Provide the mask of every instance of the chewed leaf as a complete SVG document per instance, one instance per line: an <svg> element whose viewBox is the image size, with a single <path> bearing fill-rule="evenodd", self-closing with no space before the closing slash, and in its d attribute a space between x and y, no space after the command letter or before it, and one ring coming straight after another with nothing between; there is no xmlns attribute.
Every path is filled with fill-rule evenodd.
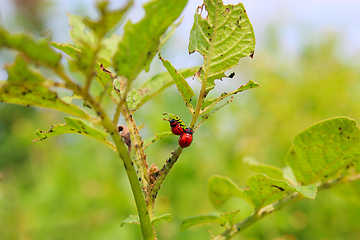
<svg viewBox="0 0 360 240"><path fill-rule="evenodd" d="M156 0L148 2L144 7L145 11L145 16L138 22L134 24L130 21L125 25L124 30L123 38L118 46L118 50L113 59L113 65L117 73L117 75L126 77L130 81L134 80L142 70L148 71L150 67L150 64L153 58L159 50L161 36L163 35L168 28L179 16L186 4L187 0L170 1L166 0Z"/></svg>
<svg viewBox="0 0 360 240"><path fill-rule="evenodd" d="M250 169L257 173L263 173L272 178L284 180L283 173L283 172L281 169L271 165L264 164L257 162L254 158L250 157L244 157L243 161L250 167Z"/></svg>
<svg viewBox="0 0 360 240"><path fill-rule="evenodd" d="M193 113L194 111L191 102L191 98L195 95L192 89L183 76L173 67L169 61L163 59L159 52L159 57L162 62L164 66L172 77L184 101L190 112Z"/></svg>
<svg viewBox="0 0 360 240"><path fill-rule="evenodd" d="M213 175L208 181L208 186L207 184L209 198L211 202L214 206L218 207L224 204L230 197L234 196L242 198L243 196L243 190L238 187L231 179L218 175Z"/></svg>
<svg viewBox="0 0 360 240"><path fill-rule="evenodd" d="M24 34L11 34L4 29L0 27L0 48L5 47L16 50L26 55L30 59L35 62L39 63L52 68L61 68L60 61L61 55L53 50L50 46L49 42L46 40L42 40L37 42L30 37Z"/></svg>
<svg viewBox="0 0 360 240"><path fill-rule="evenodd" d="M249 188L244 190L244 198L251 204L256 208L260 208L273 203L281 199L286 195L293 192L297 192L302 195L306 198L313 199L316 197L317 188L314 184L307 186L291 186L287 181L283 180L272 179L264 174L258 174L248 178L246 182Z"/></svg>
<svg viewBox="0 0 360 240"><path fill-rule="evenodd" d="M103 143L108 146L115 151L116 151L116 149L112 143L108 142L105 138L108 134L106 132L102 132L94 128L85 122L80 119L69 117L65 117L66 124L60 124L53 126L52 126L50 130L46 132L44 132L38 129L35 133L40 138L38 139L33 140L33 142L37 141L41 141L46 139L50 137L56 136L61 134L70 133L75 133L80 134L91 137Z"/></svg>
<svg viewBox="0 0 360 240"><path fill-rule="evenodd" d="M78 48L70 44L68 44L52 42L52 46L62 51L77 61L81 62L81 57L83 57L82 51ZM111 84L112 80L109 74L104 72L101 68L101 64L98 64L95 68L96 74L95 78L104 89L108 85L106 84ZM107 61L103 59L99 59L105 67L110 65L110 62Z"/></svg>
<svg viewBox="0 0 360 240"><path fill-rule="evenodd" d="M50 91L44 84L45 80L41 75L34 71L27 68L27 64L25 60L19 57L17 57L14 63L6 68L8 75L8 80L0 87L0 101L4 102L29 106L33 106L44 107L54 109L71 114L84 119L90 119L90 116L84 112L75 105L66 103L59 98L56 92Z"/></svg>
<svg viewBox="0 0 360 240"><path fill-rule="evenodd" d="M126 224L137 224L141 225L140 224L139 216L137 215L130 215L128 218L123 221L120 225L122 227Z"/></svg>
<svg viewBox="0 0 360 240"><path fill-rule="evenodd" d="M156 216L152 219L151 223L154 223L161 220L164 220L170 223L172 221L172 217L171 214L164 214L160 216Z"/></svg>
<svg viewBox="0 0 360 240"><path fill-rule="evenodd" d="M180 228L182 232L183 231L190 227L198 224L205 223L213 222L218 223L222 226L227 228L228 229L232 229L235 219L235 215L240 212L240 210L236 210L234 211L225 213L220 215L218 214L212 214L195 216L190 218L185 219L182 223Z"/></svg>
<svg viewBox="0 0 360 240"><path fill-rule="evenodd" d="M133 1L128 1L126 5L122 8L114 10L109 10L108 7L109 2L107 1L99 1L97 4L97 9L99 10L101 17L98 21L95 22L87 18L83 20L86 25L93 30L93 31L97 37L101 39L110 30L120 21L124 14L129 8L132 5Z"/></svg>
<svg viewBox="0 0 360 240"><path fill-rule="evenodd" d="M339 117L319 122L309 127L295 136L293 140L293 144L289 151L286 159L287 163L292 169L298 181L305 185L328 179L334 176L339 170L344 169L355 161L358 161L360 154L360 130L357 126L355 121L346 117Z"/></svg>
<svg viewBox="0 0 360 240"><path fill-rule="evenodd" d="M206 93L215 88L214 80L222 78L226 76L224 72L232 68L238 64L240 58L248 56L253 56L255 47L255 38L253 29L245 10L244 6L240 3L237 5L223 5L222 0L205 0L204 5L199 7L197 12L194 17L194 24L192 28L190 36L189 49L190 54L197 51L204 57L204 64L200 69L198 74L200 81L206 81ZM207 13L207 18L203 19L200 12L204 10L204 6Z"/></svg>
<svg viewBox="0 0 360 240"><path fill-rule="evenodd" d="M87 28L84 22L84 17L76 15L68 14L69 22L70 27L71 25L70 35L71 39L76 43L80 45L82 45L85 43L92 46L95 44L96 40L95 34L88 29Z"/></svg>
<svg viewBox="0 0 360 240"><path fill-rule="evenodd" d="M139 92L134 89L132 89L128 94L126 100L128 107L131 110L135 110L138 104L141 102L142 98Z"/></svg>

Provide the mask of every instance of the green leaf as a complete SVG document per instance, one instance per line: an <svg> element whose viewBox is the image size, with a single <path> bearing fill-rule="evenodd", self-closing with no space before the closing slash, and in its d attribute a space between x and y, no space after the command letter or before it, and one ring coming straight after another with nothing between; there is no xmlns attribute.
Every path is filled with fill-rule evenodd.
<svg viewBox="0 0 360 240"><path fill-rule="evenodd" d="M171 132L165 132L161 133L154 133L155 136L152 137L145 140L144 143L144 149L145 149L150 145L155 142L169 136L173 136L173 133Z"/></svg>
<svg viewBox="0 0 360 240"><path fill-rule="evenodd" d="M141 225L140 224L139 216L137 215L130 215L128 218L123 221L120 225L122 227L126 224L137 224Z"/></svg>
<svg viewBox="0 0 360 240"><path fill-rule="evenodd" d="M235 216L240 210L236 210L234 211L225 213L220 215L215 213L213 214L195 216L184 220L181 225L180 230L183 231L190 227L198 224L205 223L213 222L218 223L222 226L226 227L227 229L231 229L234 224Z"/></svg>
<svg viewBox="0 0 360 240"><path fill-rule="evenodd" d="M91 117L80 109L75 105L66 103L59 98L56 92L50 91L44 84L45 79L43 79L41 75L27 68L27 64L24 59L18 57L13 64L7 67L6 69L8 73L8 80L0 89L0 102L4 102L23 105L30 106L30 105L34 106L50 108L65 112L84 119L90 119Z"/></svg>
<svg viewBox="0 0 360 240"><path fill-rule="evenodd" d="M172 221L172 217L171 214L162 214L164 215L156 216L151 220L152 225L153 224L158 221L163 220L164 220L170 223Z"/></svg>
<svg viewBox="0 0 360 240"><path fill-rule="evenodd" d="M221 96L218 97L210 100L205 100L202 105L202 112L204 112L206 111L225 98L230 97L228 96L234 95L240 92L254 88L259 87L261 86L258 83L251 80L247 83L248 84L242 85L236 90L232 92L228 93L222 93Z"/></svg>
<svg viewBox="0 0 360 240"><path fill-rule="evenodd" d="M137 105L141 102L142 98L139 92L134 89L132 89L128 94L126 100L129 110L136 110Z"/></svg>
<svg viewBox="0 0 360 240"><path fill-rule="evenodd" d="M50 44L56 48L62 51L67 54L78 62L81 62L84 57L81 50L70 44L65 44L53 42ZM104 89L109 83L110 85L112 82L111 76L107 73L101 70L100 64L95 65L95 71L96 73L95 78ZM103 59L99 59L99 61L101 61L105 67L110 65L110 62L107 61ZM111 88L108 89L111 90Z"/></svg>
<svg viewBox="0 0 360 240"><path fill-rule="evenodd" d="M162 62L164 66L168 71L172 77L184 101L190 112L192 113L194 112L193 107L191 103L191 98L195 95L192 89L183 76L173 67L169 61L163 59L159 52L159 57Z"/></svg>
<svg viewBox="0 0 360 240"><path fill-rule="evenodd" d="M218 175L213 175L208 181L207 187L208 189L208 193L210 201L215 207L219 207L224 204L227 200L233 196L239 197L242 198L243 196L243 190L242 190L230 179L229 178Z"/></svg>
<svg viewBox="0 0 360 240"><path fill-rule="evenodd" d="M144 68L146 72L149 70L150 64L153 58L158 51L160 43L160 39L167 29L179 16L186 4L187 0L170 1L166 0L155 0L148 3L144 6L145 12L145 16L138 22L134 24L129 21L125 26L123 38L119 45L118 50L113 59L113 64L118 76L125 76L130 81L134 80Z"/></svg>
<svg viewBox="0 0 360 240"><path fill-rule="evenodd" d="M258 174L248 178L246 181L249 188L244 190L244 198L257 209L273 203L285 197L288 193L297 192L303 195L305 198L314 199L316 196L317 189L314 183L308 186L291 186L287 181L274 179L269 177L264 174Z"/></svg>
<svg viewBox="0 0 360 240"><path fill-rule="evenodd" d="M55 69L61 68L60 62L61 54L55 52L50 46L49 42L45 39L37 41L37 42L30 37L24 34L11 34L4 29L0 27L0 48L4 47L16 50L26 55L30 59L35 62Z"/></svg>
<svg viewBox="0 0 360 240"><path fill-rule="evenodd" d="M251 170L257 173L263 173L272 178L284 180L283 172L281 169L271 165L263 164L258 162L252 157L244 157L243 159L244 163L245 163L249 166Z"/></svg>
<svg viewBox="0 0 360 240"><path fill-rule="evenodd" d="M149 100L165 89L174 84L173 78L171 76L168 72L164 72L159 74L158 74L146 81L140 86L138 91L142 97L142 99L140 103L136 106L136 110ZM191 77L192 76L197 72L198 68L199 67L193 67L195 68L191 68L181 69L177 71L185 78Z"/></svg>
<svg viewBox="0 0 360 240"><path fill-rule="evenodd" d="M339 170L344 169L355 161L357 161L360 155L360 131L354 120L346 117L339 117L319 122L309 127L295 136L293 140L293 143L287 155L286 162L292 169L298 181L305 185L329 179L335 176Z"/></svg>
<svg viewBox="0 0 360 240"><path fill-rule="evenodd" d="M88 123L87 123L80 119L76 118L69 117L65 117L66 124L57 124L59 125L52 126L50 130L46 132L44 132L38 129L35 133L39 138L32 141L34 142L37 141L41 141L51 137L67 133L75 133L80 134L91 137L103 143L108 146L115 151L116 151L116 149L114 145L105 139L108 134L105 132L100 131L94 128Z"/></svg>
<svg viewBox="0 0 360 240"><path fill-rule="evenodd" d="M70 35L71 39L77 44L81 46L85 44L92 46L94 46L96 42L96 39L95 34L88 29L84 22L84 17L70 14L68 14L69 22L70 27L71 25Z"/></svg>
<svg viewBox="0 0 360 240"><path fill-rule="evenodd" d="M95 22L87 18L84 18L83 21L90 29L92 29L96 36L100 39L102 39L108 31L112 29L122 18L124 14L129 8L133 3L133 1L128 1L128 3L122 8L110 11L108 8L109 2L107 1L101 1L97 2L97 8L101 16L99 20Z"/></svg>
<svg viewBox="0 0 360 240"><path fill-rule="evenodd" d="M240 58L249 56L253 57L255 46L255 38L253 29L245 10L244 6L240 3L237 5L223 5L222 0L205 0L204 5L208 15L204 20L199 11L195 13L194 20L194 24L191 31L189 46L189 54L198 51L204 58L204 62L199 72L199 77L200 81L206 81L206 94L215 87L214 81L227 76L223 73L232 68L238 64Z"/></svg>

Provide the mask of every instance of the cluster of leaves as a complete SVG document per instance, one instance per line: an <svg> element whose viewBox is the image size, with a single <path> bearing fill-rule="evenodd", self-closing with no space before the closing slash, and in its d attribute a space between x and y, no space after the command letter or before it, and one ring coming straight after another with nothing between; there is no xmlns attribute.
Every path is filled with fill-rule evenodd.
<svg viewBox="0 0 360 240"><path fill-rule="evenodd" d="M239 223L234 223L234 217L240 210L217 215L212 214L192 217L185 220L182 225L182 230L200 223L211 222L219 223L227 229L213 239L227 239L242 231L265 216L290 204L305 198L314 200L317 192L343 183L352 182L360 178L358 159L360 154L360 147L359 143L360 131L355 121L346 117L338 117L314 124L295 136L291 147L286 158L287 167L281 169L270 165L262 164L250 157L244 159L245 163L257 174L250 177L246 180L248 188L244 189L239 188L231 179L218 175L213 176L208 182L208 191L210 200L215 207L221 207L229 198L234 196L246 200L255 210L253 215ZM342 193L346 198L346 193Z"/></svg>
<svg viewBox="0 0 360 240"><path fill-rule="evenodd" d="M198 52L203 56L204 62L201 67L177 70L170 62L158 54L160 60L167 71L159 74L145 81L136 89L131 86L142 70L149 71L150 63L179 23L174 23L185 7L187 0L173 1L157 0L145 4L145 16L137 23L126 22L122 36L113 33L133 3L131 0L118 10L110 10L108 1L99 1L97 7L101 16L97 21L68 14L71 27L70 33L73 43L54 43L48 39L36 40L24 34L12 34L0 27L0 48L14 49L18 53L13 63L7 66L8 80L0 82L0 101L2 102L55 109L75 116L65 118L66 123L52 126L49 131L35 131L39 138L33 141L39 141L65 133L75 133L91 137L101 142L117 153L123 161L135 200L138 212L137 216L132 215L121 224L131 223L140 224L144 239L155 239L156 235L153 226L156 221L162 220L171 221L171 214L166 214L159 216L154 216L154 205L159 189L183 150L179 145L160 169L155 165L148 166L144 149L154 142L172 134L168 132L160 133L144 142L141 137L133 114L149 100L171 85L175 84L191 115L191 122L186 124L175 114L166 114L183 125L197 130L205 120L232 101L234 94L260 86L252 80L233 91L211 99L207 98L209 92L215 88L215 80L234 77L234 73L227 76L225 72L238 64L240 58L254 55L255 41L254 32L243 5L224 5L221 0L205 0L203 5L198 8L194 18L194 24L190 34L189 53ZM296 135L286 161L289 167L282 169L259 163L252 159L246 159L246 162L257 174L247 179L248 189L241 189L228 178L216 175L208 181L209 197L214 206L220 207L232 196L244 199L254 207L255 211L253 215L239 223L234 222L238 210L218 215L213 214L193 217L184 221L181 228L185 229L196 224L206 222L215 222L227 227L225 231L213 239L228 239L270 213L287 205L305 198L315 199L317 191L339 184L359 179L358 156L360 152L358 145L359 137L359 130L353 120L343 117L327 120L316 124ZM196 95L185 79L192 76L196 77L202 85L195 104L193 99ZM104 99L110 100L116 110L114 116L110 117ZM52 80L47 78L42 69L50 70L53 74ZM120 116L125 120L127 126L117 126ZM66 96L60 97L60 92L72 92ZM53 47L69 56L65 57L52 48Z"/></svg>
<svg viewBox="0 0 360 240"><path fill-rule="evenodd" d="M253 30L243 5L223 5L222 1L206 1L195 14L195 21L190 38L189 52L199 51L204 57L204 64L200 67L177 70L159 54L160 59L168 72L161 73L144 82L138 89L132 88L132 83L142 70L149 71L151 61L179 23L173 23L179 16L186 4L186 0L171 2L159 0L149 2L144 6L145 15L138 23L126 22L122 37L113 33L115 29L134 2L130 1L120 9L110 10L108 1L99 1L97 5L100 17L97 21L69 14L70 34L73 43L60 43L52 42L48 39L36 40L26 34L12 34L3 28L0 29L0 47L14 50L18 53L13 63L7 66L8 80L0 83L0 102L50 108L70 114L75 117L65 117L66 124L53 125L49 131L36 130L40 142L50 137L66 133L82 134L98 140L118 153L124 164L135 199L139 215L128 219L124 223L135 222L140 223L144 239L154 239L153 223L158 220L171 220L168 214L155 218L153 208L156 197L162 183L182 151L182 147L177 148L160 171L155 165L148 167L143 149L153 142L169 135L165 133L158 134L144 145L133 116L134 112L154 96L174 83L177 87L192 116L189 127L197 129L208 117L230 102L217 106L224 99L245 90L260 86L252 81L234 91L210 100L206 100L207 94L215 87L214 80L226 77L225 72L235 66L241 57L253 56L255 43ZM202 86L195 107L191 100L196 95L184 78L196 75ZM106 98L114 103L116 110L114 116L110 117L104 104ZM128 126L116 127L121 114ZM45 77L43 69L53 73L53 77ZM208 12L208 16L204 19L200 15L203 10ZM71 92L72 94L61 97L59 93ZM68 55L67 57L55 51L53 47ZM131 160L130 153L135 155L135 162ZM196 125L201 114L204 119ZM135 146L133 153L131 146ZM80 101L82 105L76 104ZM106 139L110 136L112 140ZM124 141L128 146L127 150Z"/></svg>

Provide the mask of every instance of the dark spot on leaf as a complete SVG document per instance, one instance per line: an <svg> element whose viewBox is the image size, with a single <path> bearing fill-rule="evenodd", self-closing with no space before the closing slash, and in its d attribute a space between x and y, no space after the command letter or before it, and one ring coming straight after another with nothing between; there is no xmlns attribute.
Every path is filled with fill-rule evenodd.
<svg viewBox="0 0 360 240"><path fill-rule="evenodd" d="M254 54L254 50L250 55L251 58L253 58Z"/></svg>
<svg viewBox="0 0 360 240"><path fill-rule="evenodd" d="M242 17L240 15L239 19L240 21Z"/></svg>
<svg viewBox="0 0 360 240"><path fill-rule="evenodd" d="M229 8L226 8L225 11L226 12L228 13L229 12Z"/></svg>
<svg viewBox="0 0 360 240"><path fill-rule="evenodd" d="M22 95L25 96L27 92L23 91L25 92L22 92Z"/></svg>
<svg viewBox="0 0 360 240"><path fill-rule="evenodd" d="M339 127L339 130L341 130L341 127Z"/></svg>
<svg viewBox="0 0 360 240"><path fill-rule="evenodd" d="M325 175L324 177L327 178L329 176Z"/></svg>
<svg viewBox="0 0 360 240"><path fill-rule="evenodd" d="M232 78L235 76L235 73L233 72L227 77Z"/></svg>
<svg viewBox="0 0 360 240"><path fill-rule="evenodd" d="M127 171L127 168L124 162L124 166Z"/></svg>
<svg viewBox="0 0 360 240"><path fill-rule="evenodd" d="M97 112L97 115L100 116L101 114L101 112Z"/></svg>
<svg viewBox="0 0 360 240"><path fill-rule="evenodd" d="M71 131L75 131L75 129L70 129Z"/></svg>
<svg viewBox="0 0 360 240"><path fill-rule="evenodd" d="M131 164L134 165L134 164L132 160Z"/></svg>
<svg viewBox="0 0 360 240"><path fill-rule="evenodd" d="M350 139L349 135L347 138Z"/></svg>
<svg viewBox="0 0 360 240"><path fill-rule="evenodd" d="M141 178L139 178L139 181L141 181Z"/></svg>
<svg viewBox="0 0 360 240"><path fill-rule="evenodd" d="M52 128L51 130L50 128L49 132L53 132Z"/></svg>
<svg viewBox="0 0 360 240"><path fill-rule="evenodd" d="M85 134L90 134L86 131L84 131Z"/></svg>
<svg viewBox="0 0 360 240"><path fill-rule="evenodd" d="M210 27L207 28L210 29Z"/></svg>
<svg viewBox="0 0 360 240"><path fill-rule="evenodd" d="M30 107L29 103L28 105L25 106ZM2 100L1 101L2 103Z"/></svg>
<svg viewBox="0 0 360 240"><path fill-rule="evenodd" d="M212 40L210 37L209 39L210 43Z"/></svg>
<svg viewBox="0 0 360 240"><path fill-rule="evenodd" d="M76 131L80 134L81 134L81 131Z"/></svg>
<svg viewBox="0 0 360 240"><path fill-rule="evenodd" d="M274 187L280 190L281 191L285 191L285 189L281 187L276 185L272 185L271 187Z"/></svg>

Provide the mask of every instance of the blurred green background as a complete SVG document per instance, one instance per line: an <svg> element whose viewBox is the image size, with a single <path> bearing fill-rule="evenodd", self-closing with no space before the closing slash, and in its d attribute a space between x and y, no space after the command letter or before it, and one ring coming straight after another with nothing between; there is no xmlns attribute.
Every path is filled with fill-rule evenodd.
<svg viewBox="0 0 360 240"><path fill-rule="evenodd" d="M360 122L360 85L359 50L353 50L352 55L344 54L344 39L342 33L337 31L309 31L309 26L297 26L300 37L295 53L289 53L282 41L284 32L279 22L267 22L265 29L257 40L261 48L256 50L254 59L242 59L239 66L233 70L237 75L231 80L217 81L217 88L209 95L214 97L225 91L229 92L250 79L260 83L262 87L236 95L234 101L205 122L194 136L194 143L185 150L160 190L155 208L157 215L172 213L173 223L161 222L156 224L159 239L210 239L209 229L216 235L224 230L215 224L198 225L183 232L179 231L181 221L190 216L241 209L237 222L248 216L254 211L245 201L233 198L219 210L211 206L206 193L207 179L215 174L228 176L240 186L245 188L245 179L253 174L242 161L244 156L251 156L261 162L285 167L285 157L294 135L315 122L337 116L347 116ZM122 163L113 152L94 140L73 134L51 138L43 142L31 143L36 129L48 130L52 124L64 123L63 114L51 110L11 105L0 104L0 240L77 239L141 239L139 225L126 225L121 228L120 223L131 214L136 214L134 202ZM289 240L337 240L360 239L360 202L350 203L329 191L322 191L315 200L304 200L271 215L252 226L233 239L255 240L266 239ZM146 123L141 132L144 140L154 133L169 131L169 124L163 120L163 111L180 115L187 124L191 118L175 87L171 87L147 104L134 115L138 124ZM51 18L51 12L56 12L56 2L30 1L33 5L25 6L23 1L13 1L15 15L8 16L4 22L11 22L19 29L30 31L36 36L41 35ZM175 136L156 142L147 149L149 165L156 163L160 168L178 143ZM177 62L183 61L181 51L178 58L176 44L185 44L189 33L178 33L163 49L163 55ZM141 75L135 84L139 84L151 75L164 70L155 59L150 73ZM12 58L11 52L2 51L0 58L1 65ZM248 11L250 18L256 18L256 7L252 6L253 13ZM199 84L190 79L193 89L199 89ZM68 30L61 29L66 36ZM186 34L181 39L178 34Z"/></svg>

